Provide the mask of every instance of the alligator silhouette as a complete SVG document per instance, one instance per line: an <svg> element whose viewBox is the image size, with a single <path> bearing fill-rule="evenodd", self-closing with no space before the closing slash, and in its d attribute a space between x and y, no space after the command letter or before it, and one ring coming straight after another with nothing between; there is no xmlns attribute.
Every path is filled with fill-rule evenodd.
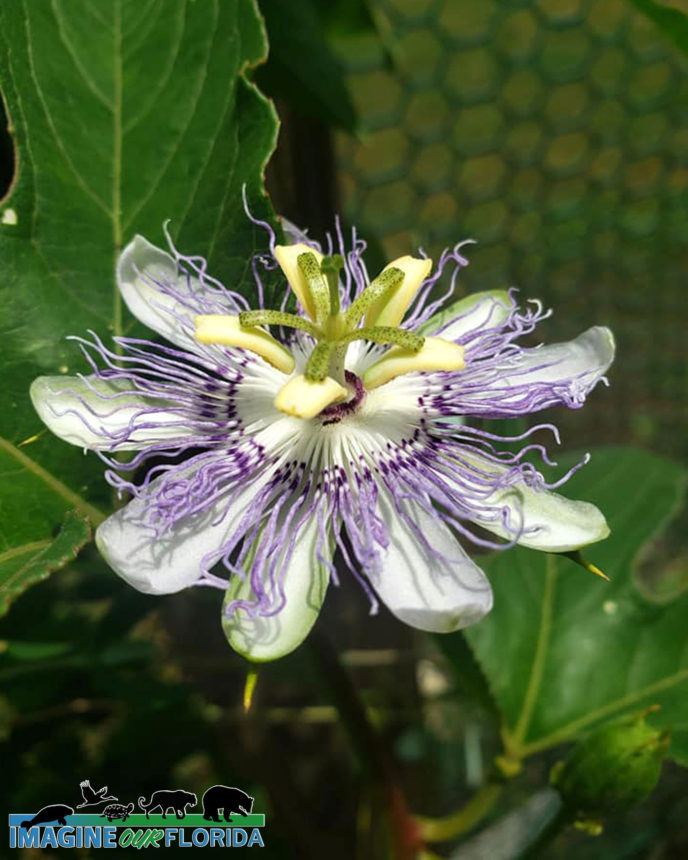
<svg viewBox="0 0 688 860"><path fill-rule="evenodd" d="M56 821L63 826L67 823L65 820L67 816L74 814L74 809L66 805L60 804L45 806L32 818L21 822L21 826L28 829L34 826L51 823Z"/></svg>

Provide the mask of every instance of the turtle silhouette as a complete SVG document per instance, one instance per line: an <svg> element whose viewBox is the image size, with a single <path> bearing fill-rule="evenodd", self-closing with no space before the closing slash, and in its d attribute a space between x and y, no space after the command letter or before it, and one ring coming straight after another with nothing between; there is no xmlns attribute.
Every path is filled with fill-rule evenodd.
<svg viewBox="0 0 688 860"><path fill-rule="evenodd" d="M56 804L44 807L32 818L21 822L21 826L28 829L34 826L51 823L56 821L63 826L66 824L65 818L69 815L75 814L73 808L63 804Z"/></svg>
<svg viewBox="0 0 688 860"><path fill-rule="evenodd" d="M124 822L134 812L134 803L129 803L127 807L122 804L116 803L115 804L111 804L104 808L101 817L107 818L109 822L120 819Z"/></svg>

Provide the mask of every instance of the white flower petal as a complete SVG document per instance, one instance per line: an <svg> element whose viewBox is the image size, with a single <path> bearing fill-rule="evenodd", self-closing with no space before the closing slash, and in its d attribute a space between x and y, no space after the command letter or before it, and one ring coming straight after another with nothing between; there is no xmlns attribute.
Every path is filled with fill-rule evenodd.
<svg viewBox="0 0 688 860"><path fill-rule="evenodd" d="M477 622L492 608L492 591L487 578L466 554L447 526L436 516L430 514L414 502L400 502L418 528L418 534L399 517L391 501L380 498L380 512L387 525L390 542L384 553L382 570L378 573L365 571L381 599L398 619L416 628L433 632L451 632Z"/></svg>
<svg viewBox="0 0 688 860"><path fill-rule="evenodd" d="M237 609L230 617L223 620L223 627L228 640L235 651L254 662L270 661L286 655L298 647L308 634L316 620L325 597L329 579L329 569L317 559L319 554L331 554L332 548L329 542L324 548L317 517L313 516L298 532L290 558L286 559L287 549L283 551L278 568L284 602L280 610L273 615L256 615L252 618L244 608ZM226 595L224 606L235 600L255 600L248 575L243 580L237 575L232 575Z"/></svg>
<svg viewBox="0 0 688 860"><path fill-rule="evenodd" d="M485 498L480 498L478 503L485 516L471 517L472 521L501 537L512 540L516 531L523 531L517 544L538 550L552 552L563 552L575 550L606 538L609 534L609 528L604 516L596 506L588 502L572 500L552 491L527 486L523 481L511 486L495 490ZM464 458L489 475L503 475L507 470L472 452ZM505 514L513 531L505 527L503 518Z"/></svg>
<svg viewBox="0 0 688 860"><path fill-rule="evenodd" d="M71 444L98 450L136 450L164 440L181 438L193 432L185 425L183 417L177 413L162 399L146 398L131 392L131 383L125 380L106 380L91 376L82 377L44 376L36 379L31 385L30 394L35 409L40 417L53 433Z"/></svg>
<svg viewBox="0 0 688 860"><path fill-rule="evenodd" d="M505 362L503 368L496 368L500 375L498 385L499 389L513 386L536 385L568 385L574 399L580 398L581 402L585 395L605 373L613 361L615 348L612 332L607 327L592 327L573 340L532 349L524 349L519 356L512 361Z"/></svg>
<svg viewBox="0 0 688 860"><path fill-rule="evenodd" d="M117 263L117 281L122 296L130 311L142 323L176 345L186 349L193 345L193 322L195 313L161 288L160 283L176 285L180 293L188 293L187 277L178 273L177 266L172 256L149 242L138 234L123 250Z"/></svg>
<svg viewBox="0 0 688 860"><path fill-rule="evenodd" d="M502 328L514 309L514 303L506 290L494 290L471 294L434 315L418 329L419 333L425 335L433 334L449 340L458 341L473 333L481 332L487 328Z"/></svg>
<svg viewBox="0 0 688 860"><path fill-rule="evenodd" d="M218 514L215 510L190 519L176 527L171 534L158 538L153 531L142 523L143 503L138 499L134 499L104 522L96 531L96 543L101 554L116 573L135 588L144 593L158 595L176 592L194 584L201 575L200 564L203 558L221 545L228 525L213 526L212 521Z"/></svg>
<svg viewBox="0 0 688 860"><path fill-rule="evenodd" d="M146 498L157 491L161 477L152 481L146 494L134 499L107 519L96 531L95 540L101 554L116 573L141 592L158 595L177 592L193 584L200 578L203 566L208 569L220 559L222 545L258 491L260 484L255 482L233 498L229 506L221 501L208 510L180 521L173 529L158 536L145 522ZM194 466L183 470L190 473Z"/></svg>

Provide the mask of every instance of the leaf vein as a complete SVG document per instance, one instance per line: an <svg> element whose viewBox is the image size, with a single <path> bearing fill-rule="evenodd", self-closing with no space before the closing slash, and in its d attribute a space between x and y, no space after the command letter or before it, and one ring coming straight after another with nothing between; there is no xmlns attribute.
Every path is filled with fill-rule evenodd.
<svg viewBox="0 0 688 860"><path fill-rule="evenodd" d="M673 674L626 695L563 725L555 731L529 744L524 745L521 751L522 755L526 756L543 750L563 742L572 737L585 727L601 719L638 702L645 698L668 689L684 681L688 681L688 668L683 668Z"/></svg>
<svg viewBox="0 0 688 860"><path fill-rule="evenodd" d="M30 17L26 10L26 4L24 4L27 39L27 53L31 75L40 104L43 108L48 126L58 149L75 178L77 186L105 213L109 215L107 206L93 190L87 184L75 166L67 151L63 141L56 128L37 75L33 51L30 21Z"/></svg>
<svg viewBox="0 0 688 860"><path fill-rule="evenodd" d="M175 143L148 191L134 208L123 226L123 232L128 232L135 219L150 200L160 186L165 175L178 152L181 141L193 122L203 90L207 82L210 57L212 50L212 41L205 57L205 64L202 73L199 78L199 83L191 103L186 122ZM203 171L212 151L214 138L208 138L208 153L202 167L198 168L197 177L194 184L189 183L191 189L188 202L185 207L184 213L180 219L180 226L183 221L194 198ZM213 35L216 28L213 25ZM214 34L212 40L216 39Z"/></svg>
<svg viewBox="0 0 688 860"><path fill-rule="evenodd" d="M20 450L5 438L0 437L0 449L15 459L27 470L42 481L52 490L80 512L91 520L94 525L98 525L104 521L105 515L97 508L89 503L78 494L73 491L57 478Z"/></svg>
<svg viewBox="0 0 688 860"><path fill-rule="evenodd" d="M84 83L91 92L107 109L111 111L113 107L112 103L108 100L104 93L100 91L80 60L73 45L67 36L64 26L64 20L56 5L56 0L51 0L51 8L57 23L57 28L60 39Z"/></svg>
<svg viewBox="0 0 688 860"><path fill-rule="evenodd" d="M536 647L531 666L530 674L519 717L513 732L513 740L520 745L527 734L542 679L543 672L548 650L552 624L552 613L555 588L555 562L553 556L548 555L546 561L546 573L541 608L541 615Z"/></svg>
<svg viewBox="0 0 688 860"><path fill-rule="evenodd" d="M45 541L45 546L24 562L22 566L7 578L2 584L0 588L0 593L6 593L11 591L17 581L20 580L30 566L36 562L41 556L46 554L52 542L50 541Z"/></svg>
<svg viewBox="0 0 688 860"><path fill-rule="evenodd" d="M168 61L165 68L161 70L160 74L156 81L157 85L155 89L151 89L148 99L144 103L138 114L134 114L125 124L123 128L123 135L127 134L147 117L161 92L166 88L169 81L182 44L184 28L183 24L185 7L180 4L178 8L178 14L176 20L176 29L173 34L174 39L173 48L169 53Z"/></svg>
<svg viewBox="0 0 688 860"><path fill-rule="evenodd" d="M192 186L190 183L190 192L185 205L179 219L179 226L176 233L179 234L195 198L198 188L200 184L202 175L206 168L212 153L214 142L208 147L206 156L202 165L199 165L195 182ZM213 29L213 42L207 55L204 71L203 81L204 85L207 78L209 63L215 40L215 35L217 31L218 11L217 0L214 0L213 5L214 14ZM228 94L236 90L236 84L235 82L227 88ZM218 124L215 136L219 133L222 123L222 119ZM224 110L221 116L224 117Z"/></svg>
<svg viewBox="0 0 688 860"><path fill-rule="evenodd" d="M2 564L24 554L42 549L51 543L51 539L44 539L32 542L17 546L0 553L0 564Z"/></svg>

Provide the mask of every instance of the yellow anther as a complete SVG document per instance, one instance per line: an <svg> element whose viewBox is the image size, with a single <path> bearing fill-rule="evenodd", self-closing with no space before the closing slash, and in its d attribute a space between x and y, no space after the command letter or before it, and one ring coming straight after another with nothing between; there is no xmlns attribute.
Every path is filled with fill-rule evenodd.
<svg viewBox="0 0 688 860"><path fill-rule="evenodd" d="M386 296L373 303L367 311L365 320L366 326L399 326L423 281L427 278L432 268L432 260L404 256L388 264L383 271L392 268L400 269L404 274L404 278L401 284L394 290L390 296Z"/></svg>
<svg viewBox="0 0 688 860"><path fill-rule="evenodd" d="M307 281L297 262L299 255L306 253L313 254L319 264L324 256L316 250L304 244L295 244L286 246L275 245L274 255L289 283L299 302L314 323L317 319L316 307Z"/></svg>
<svg viewBox="0 0 688 860"><path fill-rule="evenodd" d="M409 373L425 371L457 371L463 369L465 365L463 347L450 341L437 337L426 337L422 348L417 352L395 346L388 350L382 358L364 372L362 378L365 388L371 389L381 386L398 376Z"/></svg>
<svg viewBox="0 0 688 860"><path fill-rule="evenodd" d="M347 389L330 376L319 382L307 380L305 376L301 374L290 379L279 392L274 402L277 409L285 414L300 418L307 419L314 417L331 404L345 399L348 395Z"/></svg>
<svg viewBox="0 0 688 860"><path fill-rule="evenodd" d="M247 350L258 355L270 364L286 374L292 373L295 365L294 359L290 352L266 331L255 326L241 327L238 316L214 314L196 316L194 338L201 343L231 346Z"/></svg>

